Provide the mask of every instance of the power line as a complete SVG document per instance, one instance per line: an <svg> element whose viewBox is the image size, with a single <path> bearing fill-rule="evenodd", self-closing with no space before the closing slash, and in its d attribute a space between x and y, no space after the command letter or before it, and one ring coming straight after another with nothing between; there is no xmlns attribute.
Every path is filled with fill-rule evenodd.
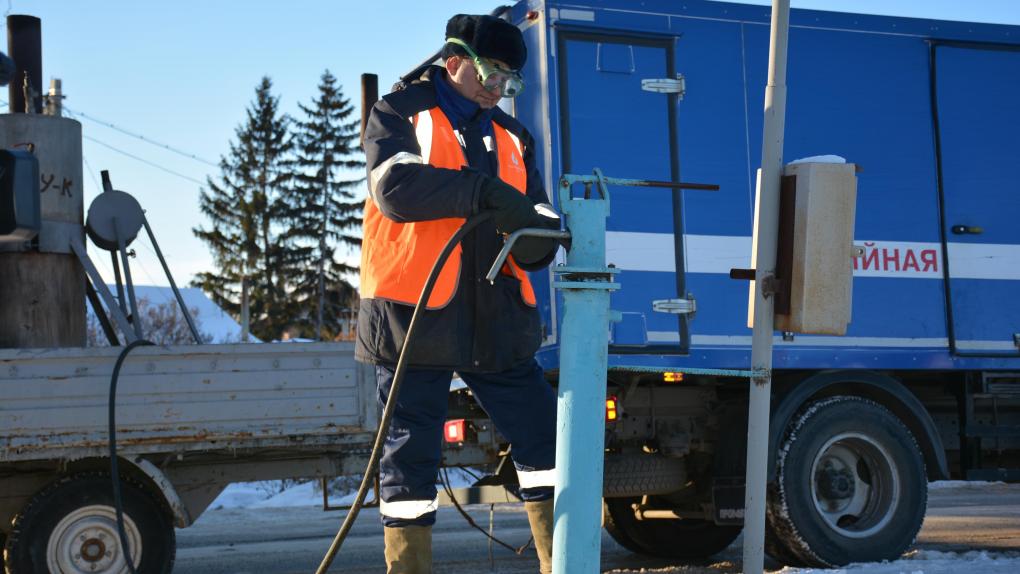
<svg viewBox="0 0 1020 574"><path fill-rule="evenodd" d="M83 139L91 141L123 155L181 178L200 185L205 185L205 183L196 179L165 167L122 150L115 147L90 136L83 135Z"/></svg>
<svg viewBox="0 0 1020 574"><path fill-rule="evenodd" d="M83 161L90 174L93 181L97 189L97 192L100 193L104 191L103 187L96 176L94 171L87 159L87 158L83 153Z"/></svg>
<svg viewBox="0 0 1020 574"><path fill-rule="evenodd" d="M122 150L88 135L83 135L82 137L123 155L176 176L195 183L199 185L205 185L205 183L196 179L165 167ZM91 170L91 165L88 167L95 182L95 174ZM7 101L0 99L0 105L7 105ZM103 187L97 185L102 192ZM205 161L198 158L194 158L200 161ZM87 159L84 163L88 164ZM65 106L63 109L68 110ZM75 114L74 111L69 113ZM216 165L209 163L214 166Z"/></svg>
<svg viewBox="0 0 1020 574"><path fill-rule="evenodd" d="M212 167L218 167L218 164L210 161L191 153L161 142L146 137L146 136L131 131L104 120L96 118L82 112L72 110L65 105L61 108L72 115L81 117L98 124L108 127L126 135L133 137L154 146L162 148L187 158L203 163Z"/></svg>

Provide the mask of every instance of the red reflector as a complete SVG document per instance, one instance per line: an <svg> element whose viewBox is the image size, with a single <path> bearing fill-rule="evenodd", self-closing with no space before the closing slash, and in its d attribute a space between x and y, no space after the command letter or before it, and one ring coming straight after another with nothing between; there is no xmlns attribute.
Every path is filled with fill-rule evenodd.
<svg viewBox="0 0 1020 574"><path fill-rule="evenodd" d="M609 422L618 420L617 397L615 396L611 396L606 399L606 421Z"/></svg>
<svg viewBox="0 0 1020 574"><path fill-rule="evenodd" d="M446 422L444 428L444 437L447 442L463 442L465 435L465 425L466 423L464 419L455 419Z"/></svg>

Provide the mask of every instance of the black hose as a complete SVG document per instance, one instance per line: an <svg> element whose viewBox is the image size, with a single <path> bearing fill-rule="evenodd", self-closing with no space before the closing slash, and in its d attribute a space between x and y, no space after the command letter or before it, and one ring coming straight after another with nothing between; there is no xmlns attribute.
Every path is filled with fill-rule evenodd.
<svg viewBox="0 0 1020 574"><path fill-rule="evenodd" d="M448 241L434 263L420 295L407 330L396 367L385 407L383 411L368 464L355 499L341 527L315 574L325 574L354 524L371 483L382 451L382 446L392 418L409 355L408 351L415 327L427 303L439 274L446 261L456 245L460 243L464 236L482 222L492 218L493 212L484 212L468 219Z"/></svg>
<svg viewBox="0 0 1020 574"><path fill-rule="evenodd" d="M108 424L110 463L114 503L116 513L118 532L123 551L124 560L131 574L136 574L124 525L123 506L121 488L121 483L119 478L117 450L116 445L116 409L115 404L117 383L122 365L127 356L133 349L143 346L153 346L152 342L142 339L138 339L125 346L117 358L110 381L108 408Z"/></svg>

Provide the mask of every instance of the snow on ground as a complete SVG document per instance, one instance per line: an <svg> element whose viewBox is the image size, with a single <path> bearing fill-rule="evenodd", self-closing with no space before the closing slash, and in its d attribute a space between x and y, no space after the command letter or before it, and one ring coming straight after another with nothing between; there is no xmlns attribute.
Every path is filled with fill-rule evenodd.
<svg viewBox="0 0 1020 574"><path fill-rule="evenodd" d="M211 509L230 508L270 508L312 506L322 506L322 497L319 481L315 480L290 487L281 491L279 481L269 481L238 483L232 483L220 494L210 506ZM929 483L929 490L960 489L979 489L1006 484L1001 482L955 481L939 481ZM448 472L451 488L469 488L475 480L470 471L452 467ZM335 494L330 496L330 505L347 505L353 503L357 490L351 490L339 496ZM437 483L437 488L441 490L442 486Z"/></svg>
<svg viewBox="0 0 1020 574"><path fill-rule="evenodd" d="M997 552L981 551L959 552L945 552L933 550L912 550L899 559L891 562L854 564L838 569L823 569L787 567L771 572L775 574L953 574L964 572L968 574L1011 574L1020 572L1020 548L1016 551ZM319 506L323 505L320 484L317 480L294 485L279 492L281 483L277 481L270 481L230 484L217 498L209 508L216 510L223 509L256 509ZM607 570L605 574L689 574L697 572L724 572L739 571L739 565L732 558L712 565L706 569L704 565L675 566L658 568L622 569ZM929 484L929 490L980 489L1005 484L999 482L940 481ZM449 478L452 488L470 487L475 480L467 470L449 469ZM352 504L356 493L353 489L342 495L330 495L330 504L335 506Z"/></svg>
<svg viewBox="0 0 1020 574"><path fill-rule="evenodd" d="M996 481L989 482L981 481L947 480L943 481L929 482L929 491L933 490L954 489L984 489L990 486L1005 486L1006 482Z"/></svg>
<svg viewBox="0 0 1020 574"><path fill-rule="evenodd" d="M853 564L837 569L808 569L787 567L775 572L779 574L855 574L861 573L872 574L956 574L964 572L968 574L991 574L1020 572L1020 552L998 552L976 551L962 553L921 550L908 552L903 558L892 562Z"/></svg>
<svg viewBox="0 0 1020 574"><path fill-rule="evenodd" d="M281 481L271 481L232 483L213 501L209 508L214 510L236 508L271 508L313 506L322 506L323 501L319 480L313 480L280 490ZM469 471L457 468L450 468L448 474L451 488L463 488L471 486L476 480ZM354 501L356 494L356 488L341 495L331 494L329 502L331 506L348 505ZM437 484L437 489L442 489L441 484ZM374 496L370 490L368 497Z"/></svg>

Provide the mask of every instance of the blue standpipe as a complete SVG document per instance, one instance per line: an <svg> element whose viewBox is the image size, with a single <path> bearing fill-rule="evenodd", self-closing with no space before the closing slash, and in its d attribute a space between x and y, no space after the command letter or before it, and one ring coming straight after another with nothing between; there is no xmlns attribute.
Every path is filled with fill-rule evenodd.
<svg viewBox="0 0 1020 574"><path fill-rule="evenodd" d="M522 229L510 234L486 277L490 282L494 280L515 241L522 235L572 240L565 265L558 265L552 270L557 276L552 286L562 292L564 313L561 323L560 346L560 370L557 413L556 477L554 509L553 574L596 574L600 572L601 531L605 428L605 399L610 321L618 320L610 309L610 292L621 287L613 278L618 271L605 262L606 221L609 215L609 195L606 184L681 189L717 190L717 185L607 178L596 168L593 176L566 174L560 179L558 193L560 211L564 214L569 232L543 229ZM583 197L574 197L573 188L577 184L584 185ZM713 374L727 374L713 369Z"/></svg>
<svg viewBox="0 0 1020 574"><path fill-rule="evenodd" d="M557 277L552 286L562 292L564 313L561 325L560 370L558 394L555 501L554 506L553 574L594 574L600 572L601 526L603 483L605 417L605 399L610 313L610 291L620 288L612 279L617 270L606 266L605 257L606 220L609 214L609 198L604 179L596 169L596 177L564 175L560 182L559 195L560 209L565 216L572 242L565 265L552 268ZM584 183L584 198L572 198L573 183Z"/></svg>

